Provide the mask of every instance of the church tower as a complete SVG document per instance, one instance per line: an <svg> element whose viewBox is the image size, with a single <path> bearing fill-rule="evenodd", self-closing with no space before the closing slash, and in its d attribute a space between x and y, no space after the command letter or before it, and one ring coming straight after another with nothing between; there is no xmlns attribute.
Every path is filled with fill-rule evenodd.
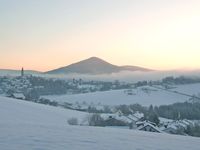
<svg viewBox="0 0 200 150"><path fill-rule="evenodd" d="M25 76L24 75L24 70L22 66L21 73L21 77Z"/></svg>

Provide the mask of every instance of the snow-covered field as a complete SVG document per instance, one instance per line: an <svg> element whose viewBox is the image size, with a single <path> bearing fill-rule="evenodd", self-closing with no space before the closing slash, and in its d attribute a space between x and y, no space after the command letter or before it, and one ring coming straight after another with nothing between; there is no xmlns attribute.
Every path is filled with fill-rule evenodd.
<svg viewBox="0 0 200 150"><path fill-rule="evenodd" d="M68 124L67 121L70 118L75 117L81 121L87 114L87 113L77 111L69 110L57 107L50 106L26 101L9 98L4 97L0 96L0 124L8 124L6 123L13 124L23 123L30 124L45 124L60 125L64 125Z"/></svg>
<svg viewBox="0 0 200 150"><path fill-rule="evenodd" d="M110 105L129 104L133 104L137 103L142 105L144 106L155 105L172 104L176 102L183 102L188 101L190 97L171 92L165 91L166 90L157 89L153 87L145 86L146 87L141 87L132 91L133 95L129 95L124 91L126 90L117 90L102 92L89 93L83 94L70 95L66 95L56 96L58 95L45 96L45 98L56 101L61 102L65 102L74 103L78 102L81 103L85 102L89 104L91 103L96 104L100 103L103 105ZM177 91L192 95L195 94L200 93L200 84L189 84L185 85L180 85L173 89L170 90L174 91ZM149 90L144 90L147 89Z"/></svg>
<svg viewBox="0 0 200 150"><path fill-rule="evenodd" d="M75 116L81 118L86 114L77 112L49 106L37 104L30 102L22 101L8 98L0 97L0 149L5 150L95 150L157 150L199 150L200 140L199 138L190 137L184 136L178 136L165 134L142 132L137 131L120 129L108 128L104 128L77 126L68 126L66 120L70 117Z"/></svg>
<svg viewBox="0 0 200 150"><path fill-rule="evenodd" d="M171 90L176 91L188 94L193 95L193 94L197 95L200 94L200 83L196 83L196 84L180 85L175 86L178 88L173 89Z"/></svg>

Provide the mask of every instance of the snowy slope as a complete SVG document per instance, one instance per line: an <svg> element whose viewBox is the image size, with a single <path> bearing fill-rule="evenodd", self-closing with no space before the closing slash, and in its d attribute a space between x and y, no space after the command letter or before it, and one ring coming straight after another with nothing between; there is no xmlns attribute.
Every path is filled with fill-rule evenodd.
<svg viewBox="0 0 200 150"><path fill-rule="evenodd" d="M193 84L181 85L176 86L176 88L171 90L176 91L188 94L193 95L195 94L196 95L200 94L200 83L195 83L197 84Z"/></svg>
<svg viewBox="0 0 200 150"><path fill-rule="evenodd" d="M131 150L153 150L157 149L162 150L199 150L200 139L198 138L182 136L177 136L173 135L143 132L130 130L117 129L105 128L85 127L81 126L70 126L66 124L66 118L72 115L82 117L83 114L72 111L65 110L58 108L16 100L0 97L0 149L5 150L74 150Z"/></svg>
<svg viewBox="0 0 200 150"><path fill-rule="evenodd" d="M81 103L86 102L89 104L91 103L96 104L100 103L104 105L111 105L128 104L132 104L136 103L140 104L144 106L155 105L172 104L178 102L183 102L188 101L190 97L176 93L163 90L152 87L146 86L133 90L133 95L129 95L124 91L126 90L117 90L101 92L90 93L71 95L59 95L61 96L54 95L46 96L44 97L55 101L62 102L76 103L77 102ZM198 83L199 84L193 84L179 85L175 86L176 87L170 90L172 91L176 91L191 95L200 93L200 84ZM144 91L145 88L149 89L148 93Z"/></svg>
<svg viewBox="0 0 200 150"><path fill-rule="evenodd" d="M149 92L151 93L146 93L141 90L135 90L135 94L137 95L126 95L128 94L124 93L124 90L115 90L113 91L100 92L81 94L73 95L69 95L53 96L55 95L49 96L44 96L47 98L55 101L62 102L68 102L73 103L78 102L82 103L83 102L98 104L99 103L109 105L129 104L133 104L138 103L145 106L148 106L152 104L154 105L171 104L177 102L183 102L188 100L189 98L183 95L181 95L174 93L167 92L163 90L153 91Z"/></svg>
<svg viewBox="0 0 200 150"><path fill-rule="evenodd" d="M10 98L2 97L0 95L0 122L1 124L6 123L15 123L15 124L19 123L38 124L50 124L55 125L53 124L60 125L67 124L67 119L72 118L70 117L75 117L81 121L87 114L86 113L70 110L64 109L57 107L49 106L26 101L18 100Z"/></svg>

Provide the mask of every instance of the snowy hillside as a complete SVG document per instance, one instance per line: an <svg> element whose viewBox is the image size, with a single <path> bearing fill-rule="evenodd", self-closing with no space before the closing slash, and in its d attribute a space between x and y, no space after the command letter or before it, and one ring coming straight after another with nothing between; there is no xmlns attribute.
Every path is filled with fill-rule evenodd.
<svg viewBox="0 0 200 150"><path fill-rule="evenodd" d="M153 150L157 149L162 150L199 150L200 139L191 137L170 135L166 134L159 134L129 130L118 129L104 128L87 127L79 126L71 126L67 125L66 119L71 116L82 117L86 114L43 105L33 103L29 102L0 97L0 143L0 149L5 150L67 150L65 149L74 150L131 150Z"/></svg>
<svg viewBox="0 0 200 150"><path fill-rule="evenodd" d="M74 117L78 118L81 121L87 114L85 113L71 110L63 109L62 108L49 106L35 103L26 101L18 100L10 98L2 97L0 95L0 119L1 117L0 123L3 124L7 123L12 124L12 123L17 124L25 123L30 124L45 124L60 125L64 125L68 124L67 119Z"/></svg>
<svg viewBox="0 0 200 150"><path fill-rule="evenodd" d="M176 91L188 94L193 95L195 94L196 95L200 94L200 84L198 83L195 84L181 85L176 86L176 88L172 90L175 91Z"/></svg>
<svg viewBox="0 0 200 150"><path fill-rule="evenodd" d="M148 86L144 86L136 89L133 89L131 92L132 95L128 95L125 90L116 90L103 92L99 92L82 94L73 95L49 96L45 96L45 98L56 101L61 102L65 102L74 103L78 102L81 103L85 102L89 104L91 103L96 104L100 103L104 105L111 105L128 104L132 104L137 103L143 105L143 106L156 105L172 104L178 102L183 102L188 101L190 97L173 92L171 92L156 88ZM174 86L176 87L170 90L172 91L177 91L192 95L195 94L200 93L200 84L186 84L188 85L184 85Z"/></svg>

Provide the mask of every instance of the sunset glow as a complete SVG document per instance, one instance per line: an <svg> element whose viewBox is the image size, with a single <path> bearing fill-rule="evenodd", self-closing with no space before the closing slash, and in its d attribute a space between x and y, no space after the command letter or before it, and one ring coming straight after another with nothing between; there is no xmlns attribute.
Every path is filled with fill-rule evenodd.
<svg viewBox="0 0 200 150"><path fill-rule="evenodd" d="M147 0L143 1L129 0L102 0L98 1L90 0L65 0L44 0L40 1L30 0L0 0L0 69L18 69L22 66L27 69L45 71L53 69L73 63L87 58L93 56L99 57L106 60L111 63L118 65L135 65L159 70L180 69L200 69L200 0L170 0L166 1L160 0Z"/></svg>

